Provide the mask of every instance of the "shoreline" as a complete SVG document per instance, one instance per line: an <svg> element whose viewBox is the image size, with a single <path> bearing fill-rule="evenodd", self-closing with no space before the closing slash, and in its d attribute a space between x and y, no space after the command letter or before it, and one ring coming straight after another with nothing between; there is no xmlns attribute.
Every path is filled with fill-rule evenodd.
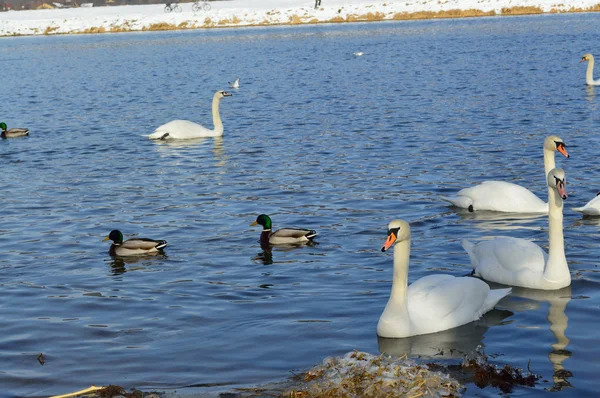
<svg viewBox="0 0 600 398"><path fill-rule="evenodd" d="M522 5L504 4L507 0L488 0L487 7L474 9L472 0L449 0L444 2L429 0L416 3L391 1L386 3L373 3L369 0L357 0L352 4L345 4L340 0L329 0L333 5L316 9L307 6L301 0L287 0L286 8L274 9L268 7L268 1L233 0L225 2L211 2L213 10L196 14L191 11L192 3L180 3L184 11L177 13L164 13L164 4L127 6L116 6L45 10L12 11L0 13L0 38L29 36L113 33L176 30L189 30L267 26L289 26L340 23L443 19L511 16L543 14L600 12L600 3L584 0L556 5L540 3L536 5ZM304 6L294 7L295 3Z"/></svg>

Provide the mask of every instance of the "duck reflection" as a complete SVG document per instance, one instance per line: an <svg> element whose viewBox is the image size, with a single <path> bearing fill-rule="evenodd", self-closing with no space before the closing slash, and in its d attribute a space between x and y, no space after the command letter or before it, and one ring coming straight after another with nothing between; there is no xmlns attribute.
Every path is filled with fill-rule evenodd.
<svg viewBox="0 0 600 398"><path fill-rule="evenodd" d="M491 326L501 325L506 323L505 319L514 314L510 311L502 310L492 310L476 321L459 327L431 334L419 335L406 338L397 339L383 338L378 336L378 348L381 353L385 353L397 356L407 355L411 357L432 358L442 358L446 359L459 358L476 355L478 346L483 345L484 335Z"/></svg>
<svg viewBox="0 0 600 398"><path fill-rule="evenodd" d="M560 290L550 291L514 287L510 297L518 297L530 300L530 303L538 305L543 302L549 302L548 316L549 328L553 334L555 339L555 343L551 344L552 349L547 356L553 366L553 381L554 385L549 389L552 391L559 391L571 386L568 379L573 374L564 368L563 362L572 355L566 348L570 342L565 333L568 326L568 318L565 311L567 305L571 299L571 285ZM517 301L506 300L502 303L509 309L516 312L521 311L521 304L512 305Z"/></svg>
<svg viewBox="0 0 600 398"><path fill-rule="evenodd" d="M265 245L261 244L262 253L260 251L254 259L256 261L260 261L265 265L269 265L273 264L272 247L269 245Z"/></svg>
<svg viewBox="0 0 600 398"><path fill-rule="evenodd" d="M259 261L266 265L270 265L274 263L273 256L273 251L283 252L287 252L306 247L312 247L317 245L317 242L311 241L303 244L291 245L277 245L261 244L261 252L257 253L257 255L253 257L252 261Z"/></svg>
<svg viewBox="0 0 600 398"><path fill-rule="evenodd" d="M128 271L133 271L146 268L154 262L163 260L167 258L167 254L161 253L163 254L150 255L142 256L118 257L113 257L109 264L111 268L110 274L114 275L120 275L125 273Z"/></svg>
<svg viewBox="0 0 600 398"><path fill-rule="evenodd" d="M538 219L547 218L547 214L539 213L508 213L489 211L482 211L470 212L466 209L458 208L453 208L454 212L463 220L471 220L475 221L474 226L485 231L498 230L539 230Z"/></svg>

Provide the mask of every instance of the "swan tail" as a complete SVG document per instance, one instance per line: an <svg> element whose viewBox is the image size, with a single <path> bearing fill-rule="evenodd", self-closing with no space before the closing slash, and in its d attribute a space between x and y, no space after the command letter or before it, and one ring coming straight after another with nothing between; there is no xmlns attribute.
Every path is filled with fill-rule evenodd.
<svg viewBox="0 0 600 398"><path fill-rule="evenodd" d="M474 244L469 241L465 239L461 240L461 244L464 249L467 253L470 259L472 265L474 269L478 266L478 260L475 254L475 244Z"/></svg>
<svg viewBox="0 0 600 398"><path fill-rule="evenodd" d="M496 289L490 290L482 308L482 313L488 312L494 308L501 299L507 296L512 292L512 288L505 288L503 289Z"/></svg>
<svg viewBox="0 0 600 398"><path fill-rule="evenodd" d="M169 134L161 131L155 131L155 132L149 135L148 136L149 139L156 140L163 140L167 138L168 138Z"/></svg>
<svg viewBox="0 0 600 398"><path fill-rule="evenodd" d="M472 199L468 197L464 196L460 196L446 197L442 196L441 199L450 203L454 205L455 206L463 208L469 208L473 203Z"/></svg>

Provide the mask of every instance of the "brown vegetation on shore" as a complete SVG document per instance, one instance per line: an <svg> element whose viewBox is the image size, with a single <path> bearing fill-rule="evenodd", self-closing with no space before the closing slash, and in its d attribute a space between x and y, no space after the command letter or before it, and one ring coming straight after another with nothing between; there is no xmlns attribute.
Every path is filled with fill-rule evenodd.
<svg viewBox="0 0 600 398"><path fill-rule="evenodd" d="M540 8L535 6L514 6L516 7L506 8L502 8L501 10L501 14L506 16L507 15L521 15L538 14L542 14L543 12L544 11Z"/></svg>
<svg viewBox="0 0 600 398"><path fill-rule="evenodd" d="M494 10L486 11L475 9L469 9L465 10L455 9L436 11L402 12L369 12L365 14L357 14L338 15L326 21L319 20L313 16L292 14L287 22L272 22L267 17L280 13L275 11L269 11L266 18L261 21L249 21L249 26L291 25L308 24L376 21L393 20L413 20L478 17L527 15L545 13L539 6L516 6L508 8L502 8L499 15ZM134 29L131 24L137 21L127 21L122 24L108 27L100 26L93 26L80 31L62 33L57 32L61 27L54 25L48 25L41 34L45 35L64 34L87 34L125 32L140 30L147 31L182 30L192 29L241 26L242 20L236 16L213 21L210 17L206 17L202 23L196 20L190 20L175 24L164 22L151 24L140 29ZM567 9L562 3L553 6L549 13L563 13L600 12L600 3L587 8L572 7ZM23 34L11 33L6 36L19 36ZM41 30L33 29L33 34L39 34Z"/></svg>

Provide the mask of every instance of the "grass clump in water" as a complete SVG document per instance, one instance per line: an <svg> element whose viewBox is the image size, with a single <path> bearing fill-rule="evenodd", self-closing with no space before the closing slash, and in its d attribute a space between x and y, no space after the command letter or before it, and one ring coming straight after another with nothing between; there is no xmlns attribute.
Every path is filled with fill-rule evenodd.
<svg viewBox="0 0 600 398"><path fill-rule="evenodd" d="M460 396L461 385L456 380L445 374L429 370L426 365L421 365L404 358L395 358L384 355L377 356L362 352L355 351L347 354L342 357L327 358L321 363L299 377L293 389L284 392L281 396L296 397L354 397L375 398L384 397L388 398L438 396Z"/></svg>

